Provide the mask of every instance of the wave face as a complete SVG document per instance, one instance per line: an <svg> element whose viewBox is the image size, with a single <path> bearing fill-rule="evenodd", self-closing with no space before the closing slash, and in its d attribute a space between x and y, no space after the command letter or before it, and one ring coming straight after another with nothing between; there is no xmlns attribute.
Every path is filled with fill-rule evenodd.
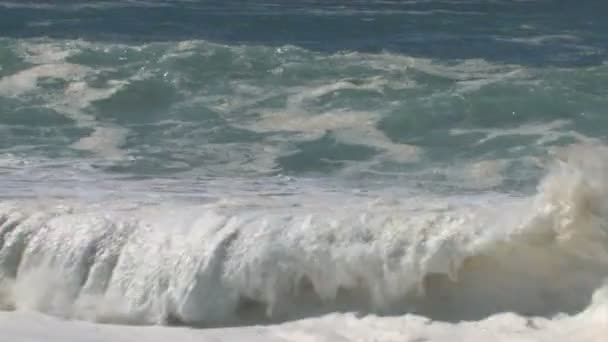
<svg viewBox="0 0 608 342"><path fill-rule="evenodd" d="M415 313L443 321L474 320L501 312L550 317L559 313L574 314L587 308L595 291L601 289L608 274L608 211L604 199L608 191L608 160L604 149L577 148L565 155L539 187L539 192L533 197L483 197L470 200L423 197L378 201L340 197L338 202L299 195L298 206L282 206L279 200L262 199L247 203L225 201L196 205L184 203L128 206L123 203L100 204L28 202L5 202L0 210L0 274L2 281L2 307L14 309L33 309L63 316L89 319L103 322L208 325L263 323L311 316L334 311L355 311L385 315Z"/></svg>

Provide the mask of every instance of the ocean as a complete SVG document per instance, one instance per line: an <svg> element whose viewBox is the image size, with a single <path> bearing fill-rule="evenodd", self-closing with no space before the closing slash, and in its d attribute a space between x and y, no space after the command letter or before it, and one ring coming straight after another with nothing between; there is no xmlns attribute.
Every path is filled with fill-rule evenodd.
<svg viewBox="0 0 608 342"><path fill-rule="evenodd" d="M205 1L189 0L97 0L0 1L0 331L0 341L419 341L608 341L608 112L608 4L601 1L575 2L544 0L324 0Z"/></svg>

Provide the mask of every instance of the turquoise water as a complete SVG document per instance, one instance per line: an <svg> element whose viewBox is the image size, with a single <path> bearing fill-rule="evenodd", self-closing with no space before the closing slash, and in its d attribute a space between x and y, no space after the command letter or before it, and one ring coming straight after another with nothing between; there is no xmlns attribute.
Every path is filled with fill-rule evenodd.
<svg viewBox="0 0 608 342"><path fill-rule="evenodd" d="M12 158L69 164L73 162L88 164L109 176L161 177L198 176L211 177L246 177L288 175L299 177L371 177L391 175L428 178L425 170L435 170L441 183L451 170L486 161L500 163L506 182L514 186L538 175L537 165L531 157L543 158L552 147L603 137L605 93L599 85L608 77L608 67L602 65L570 68L553 66L537 67L491 62L481 59L441 60L390 53L338 52L332 53L313 51L294 46L227 45L202 41L128 44L42 38L30 39L1 39L3 65L0 83L3 137L0 144L3 154Z"/></svg>
<svg viewBox="0 0 608 342"><path fill-rule="evenodd" d="M606 96L602 86L608 74L603 37L605 23L592 14L592 8L558 6L543 1L485 4L477 1L435 2L272 3L240 3L156 1L130 3L73 1L56 4L49 2L34 4L2 3L3 37L0 41L0 109L1 151L5 157L36 163L89 165L109 177L249 177L287 175L298 177L391 178L449 183L450 174L481 162L500 164L501 186L521 189L539 176L537 158L544 158L551 147L604 137Z"/></svg>
<svg viewBox="0 0 608 342"><path fill-rule="evenodd" d="M416 313L435 320L479 320L506 312L550 318L555 313L573 315L583 310L606 276L606 148L608 77L605 5L561 4L551 1L230 1L139 1L0 2L0 309L33 309L59 316L105 322L203 325L258 324L344 311L398 315Z"/></svg>

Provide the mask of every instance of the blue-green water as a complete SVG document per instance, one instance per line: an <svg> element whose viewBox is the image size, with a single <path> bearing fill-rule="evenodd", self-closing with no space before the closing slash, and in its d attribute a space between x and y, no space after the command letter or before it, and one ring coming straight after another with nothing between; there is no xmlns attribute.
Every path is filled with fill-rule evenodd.
<svg viewBox="0 0 608 342"><path fill-rule="evenodd" d="M602 85L608 77L608 68L604 63L606 25L597 6L558 5L544 1L520 2L372 2L220 2L149 1L132 3L62 1L30 4L0 3L0 112L0 152L7 158L45 164L86 164L109 176L156 177L246 177L269 176L374 178L382 175L446 183L450 177L479 162L500 163L501 185L524 188L528 177L538 177L537 163L527 157L544 157L551 146L604 137L606 93Z"/></svg>
<svg viewBox="0 0 608 342"><path fill-rule="evenodd" d="M271 322L348 310L400 315L413 312L440 320L480 320L500 312L549 317L556 313L576 314L585 308L607 274L606 142L608 97L608 8L603 2L513 1L150 1L0 1L0 308L28 308L69 317L132 323L216 325ZM57 281L35 281L53 274Z"/></svg>

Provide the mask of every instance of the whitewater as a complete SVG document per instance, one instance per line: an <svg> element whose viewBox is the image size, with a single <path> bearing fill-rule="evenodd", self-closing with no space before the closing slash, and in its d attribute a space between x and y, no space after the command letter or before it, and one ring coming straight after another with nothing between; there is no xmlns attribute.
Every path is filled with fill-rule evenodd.
<svg viewBox="0 0 608 342"><path fill-rule="evenodd" d="M19 2L0 0L0 341L369 341L443 341L608 342L608 89L607 5L543 1L303 1L80 0Z"/></svg>
<svg viewBox="0 0 608 342"><path fill-rule="evenodd" d="M532 197L487 196L448 199L419 196L412 198L367 197L342 194L331 197L299 195L294 205L278 198L225 198L205 204L173 203L94 203L28 200L2 202L0 220L0 272L2 276L0 304L4 310L16 310L18 314L2 313L3 330L17 340L62 340L94 337L100 340L131 340L134 335L147 340L162 340L166 338L224 340L252 339L285 341L332 340L481 340L492 337L504 340L603 341L608 333L608 210L603 199L608 192L608 155L604 147L577 146L563 153ZM93 326L73 319L103 323L137 325L187 325L212 331L147 328L119 328L115 325ZM32 312L43 312L69 321L40 317ZM248 328L215 329L232 326L253 326Z"/></svg>

